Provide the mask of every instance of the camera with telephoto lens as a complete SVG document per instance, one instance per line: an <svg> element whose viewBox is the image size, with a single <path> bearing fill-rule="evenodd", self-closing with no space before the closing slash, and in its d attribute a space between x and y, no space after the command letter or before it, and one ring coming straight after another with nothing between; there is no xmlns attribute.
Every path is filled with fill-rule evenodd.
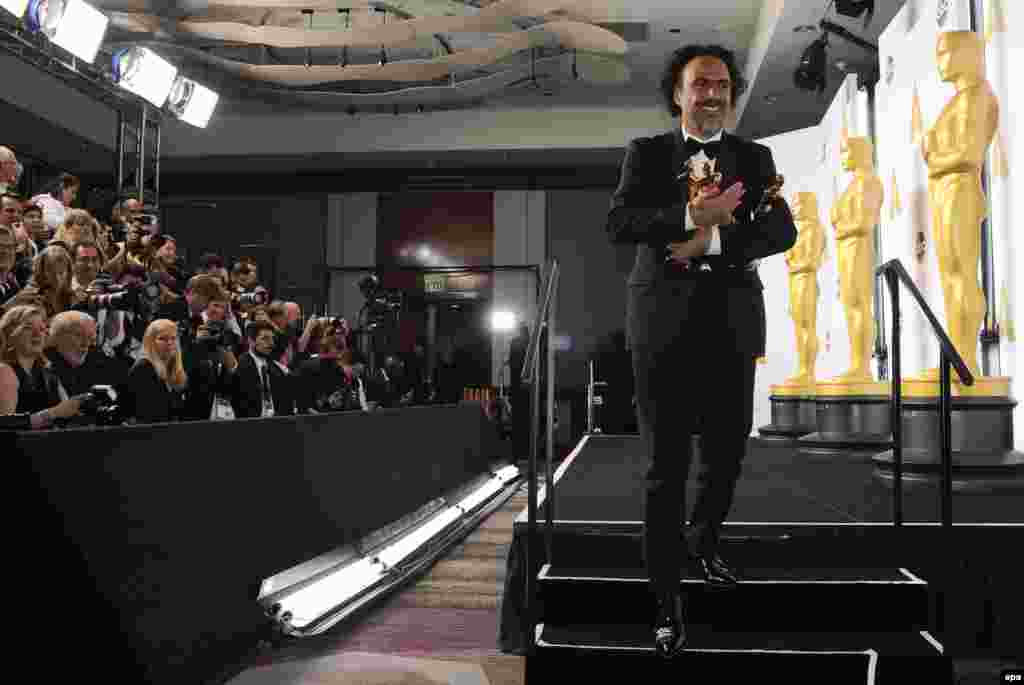
<svg viewBox="0 0 1024 685"><path fill-rule="evenodd" d="M235 293L232 298L241 306L261 306L269 303L269 297L267 292L260 290L251 292Z"/></svg>
<svg viewBox="0 0 1024 685"><path fill-rule="evenodd" d="M135 311L138 307L140 299L140 288L130 288L114 283L110 274L100 273L86 288L87 297L82 304L87 311L94 311L104 309L124 311Z"/></svg>
<svg viewBox="0 0 1024 685"><path fill-rule="evenodd" d="M81 398L80 410L82 415L90 417L97 426L113 426L123 424L125 418L120 411L120 407L117 403L117 393L113 386L107 385L94 385Z"/></svg>
<svg viewBox="0 0 1024 685"><path fill-rule="evenodd" d="M227 345L226 335L227 329L227 322L222 320L207 320L204 324L208 332L208 337L204 342L211 347L221 347Z"/></svg>

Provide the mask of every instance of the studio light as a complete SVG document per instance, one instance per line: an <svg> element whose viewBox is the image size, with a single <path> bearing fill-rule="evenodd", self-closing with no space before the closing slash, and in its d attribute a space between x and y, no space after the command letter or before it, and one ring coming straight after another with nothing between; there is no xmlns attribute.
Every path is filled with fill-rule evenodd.
<svg viewBox="0 0 1024 685"><path fill-rule="evenodd" d="M29 0L0 0L0 7L13 15L17 18L23 17L29 4Z"/></svg>
<svg viewBox="0 0 1024 685"><path fill-rule="evenodd" d="M499 332L506 332L514 330L516 323L516 317L514 313L509 311L493 311L491 319L492 330Z"/></svg>
<svg viewBox="0 0 1024 685"><path fill-rule="evenodd" d="M794 83L799 89L821 93L825 90L827 78L827 49L828 41L827 34L823 33L820 37L813 42L805 49L798 67L794 73Z"/></svg>
<svg viewBox="0 0 1024 685"><path fill-rule="evenodd" d="M218 94L191 79L178 75L174 82L168 101L168 108L179 118L187 123L200 128L206 128L218 101Z"/></svg>
<svg viewBox="0 0 1024 685"><path fill-rule="evenodd" d="M137 46L116 51L112 60L115 81L122 87L159 107L163 106L171 92L178 69L148 48Z"/></svg>
<svg viewBox="0 0 1024 685"><path fill-rule="evenodd" d="M82 0L30 0L28 6L27 25L31 31L43 33L50 41L84 61L92 62L95 58L106 31L109 21L106 15Z"/></svg>

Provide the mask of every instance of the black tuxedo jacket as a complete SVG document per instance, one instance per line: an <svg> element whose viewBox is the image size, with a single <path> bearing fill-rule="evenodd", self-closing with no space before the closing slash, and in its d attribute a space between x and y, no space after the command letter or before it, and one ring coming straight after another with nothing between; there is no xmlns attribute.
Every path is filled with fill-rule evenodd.
<svg viewBox="0 0 1024 685"><path fill-rule="evenodd" d="M236 418L252 418L262 416L261 386L256 363L248 352L241 356L232 377L230 399ZM295 413L295 404L290 379L274 362L268 362L268 371L273 399L275 416L290 415Z"/></svg>
<svg viewBox="0 0 1024 685"><path fill-rule="evenodd" d="M665 261L668 243L691 240L696 232L684 230L688 196L685 178L678 180L686 160L681 129L659 135L634 139L628 146L621 169L619 184L613 195L606 228L612 243L637 245L635 264L627 281L631 298L659 292L658 284L668 281L676 282L684 293L693 288L694 280L677 265ZM721 254L701 258L716 272L725 274L721 286L727 290L729 327L735 334L738 349L758 356L764 353L766 325L761 281L756 271L741 268L748 262L788 250L796 242L797 232L791 212L784 201L776 200L772 211L757 218L753 214L776 170L771 151L765 146L723 132L717 167L723 175L722 190L741 180L746 190L742 203L734 213L735 223L719 227ZM631 318L627 322L627 340L631 347L644 333L648 322ZM651 307L631 307L631 312L652 312ZM685 295L672 305L687 307ZM728 266L740 267L726 272Z"/></svg>

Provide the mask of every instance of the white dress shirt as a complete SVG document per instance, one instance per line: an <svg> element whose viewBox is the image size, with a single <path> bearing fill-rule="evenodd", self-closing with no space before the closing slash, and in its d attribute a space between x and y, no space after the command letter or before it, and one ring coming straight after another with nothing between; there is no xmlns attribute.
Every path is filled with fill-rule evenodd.
<svg viewBox="0 0 1024 685"><path fill-rule="evenodd" d="M711 238L704 255L717 255L721 254L721 248L719 230L718 226L716 225L711 228ZM707 140L689 134L684 128L683 133L684 143L691 138L703 144L714 142L721 142L722 138L722 130ZM698 228L693 220L688 207L685 213L685 229L689 231ZM709 160L703 151L699 151L697 154L690 158L691 162L701 163Z"/></svg>
<svg viewBox="0 0 1024 685"><path fill-rule="evenodd" d="M270 387L263 388L264 370L267 366L267 361L250 351L249 354L254 361L260 385L263 390L263 396L262 417L273 417L275 413L271 391ZM269 370L266 377L269 384Z"/></svg>

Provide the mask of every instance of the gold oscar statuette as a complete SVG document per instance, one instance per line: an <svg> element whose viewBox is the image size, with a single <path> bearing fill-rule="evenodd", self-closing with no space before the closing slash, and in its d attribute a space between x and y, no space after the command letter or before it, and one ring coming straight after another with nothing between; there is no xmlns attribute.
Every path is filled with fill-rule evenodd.
<svg viewBox="0 0 1024 685"><path fill-rule="evenodd" d="M878 224L884 199L883 183L874 170L872 143L866 136L849 137L841 146L841 158L844 171L852 172L853 179L831 209L830 218L835 237L839 280L839 298L844 308L850 347L850 362L848 370L837 377L817 384L818 395L875 395L888 393L888 383L874 381L870 365L875 333L873 295L875 257L874 242L874 228Z"/></svg>
<svg viewBox="0 0 1024 685"><path fill-rule="evenodd" d="M815 367L818 349L816 326L817 305L819 296L817 273L822 263L825 247L825 232L819 217L817 198L814 192L799 192L795 194L793 207L794 221L798 231L797 242L784 255L789 275L790 308L795 330L798 365L797 373L772 389L774 395L792 395L809 396L815 394Z"/></svg>
<svg viewBox="0 0 1024 685"><path fill-rule="evenodd" d="M979 282L980 226L987 213L987 205L981 178L981 170L999 125L999 102L984 74L984 42L979 34L969 31L955 31L941 34L937 46L937 66L941 79L954 85L955 93L922 141L922 151L928 170L928 196L931 212L933 237L945 310L945 324L951 341L976 379L974 387L959 386L957 375L953 374L954 394L1009 396L1009 378L980 378L978 355L979 332L987 307L983 291ZM925 371L908 385L908 394L937 394L938 368Z"/></svg>

